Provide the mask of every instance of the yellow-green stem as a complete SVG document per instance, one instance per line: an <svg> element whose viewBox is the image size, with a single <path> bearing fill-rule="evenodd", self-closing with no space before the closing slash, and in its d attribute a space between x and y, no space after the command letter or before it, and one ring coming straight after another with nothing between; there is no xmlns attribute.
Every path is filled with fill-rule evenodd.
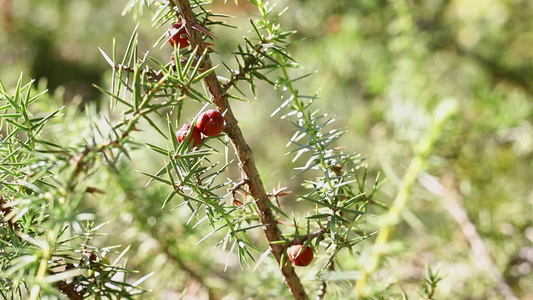
<svg viewBox="0 0 533 300"><path fill-rule="evenodd" d="M367 261L360 277L357 281L355 289L359 299L365 297L367 290L367 284L370 277L379 266L380 261L385 251L386 246L394 226L398 223L402 211L406 205L412 187L418 176L423 170L428 158L432 151L435 143L440 135L443 126L445 122L456 110L456 105L455 101L444 101L435 109L433 123L426 137L420 143L415 146L415 156L409 165L407 172L404 176L398 192L386 218L383 227L376 237L376 240L371 250L370 257Z"/></svg>
<svg viewBox="0 0 533 300"><path fill-rule="evenodd" d="M361 276L356 284L356 292L358 296L363 296L369 278L378 267L380 260L383 255L388 240L392 231L394 225L398 222L401 212L406 205L411 188L417 177L424 167L425 161L421 156L416 156L411 162L402 182L402 185L386 218L385 225L382 230L378 234L376 240L373 246L370 258L367 262Z"/></svg>
<svg viewBox="0 0 533 300"><path fill-rule="evenodd" d="M35 284L31 290L29 299L31 300L35 300L39 299L40 291L40 284L43 282L46 275L48 271L48 263L50 256L50 248L48 244L49 243L45 243L43 248L42 251L43 251L42 256L40 260L39 267L36 275L36 279L37 283Z"/></svg>

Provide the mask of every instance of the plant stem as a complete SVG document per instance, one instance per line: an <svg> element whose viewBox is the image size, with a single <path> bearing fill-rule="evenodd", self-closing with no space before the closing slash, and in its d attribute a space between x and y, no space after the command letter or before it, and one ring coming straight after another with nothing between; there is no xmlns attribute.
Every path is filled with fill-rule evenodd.
<svg viewBox="0 0 533 300"><path fill-rule="evenodd" d="M40 284L44 282L44 279L48 272L48 262L51 255L51 251L50 246L47 241L38 243L42 252L39 264L39 267L37 271L36 278L37 284L35 284L31 290L29 297L30 300L35 300L39 299L40 295ZM50 233L51 237L54 233Z"/></svg>
<svg viewBox="0 0 533 300"><path fill-rule="evenodd" d="M405 175L402 184L385 220L385 225L378 234L375 242L372 248L370 258L367 262L361 276L356 284L356 294L361 297L365 294L365 288L369 278L377 268L382 257L386 249L386 245L392 231L394 225L398 222L401 212L405 206L412 186L418 175L422 170L424 165L425 159L417 155L411 162Z"/></svg>
<svg viewBox="0 0 533 300"><path fill-rule="evenodd" d="M270 245L271 251L280 266L285 283L288 287L294 299L309 299L291 263L286 260L282 263L282 257L286 249L285 245L272 244L274 242L283 240L272 211L268 203L270 201L266 192L253 158L251 150L244 137L238 125L238 123L230 107L227 94L218 80L214 71L203 79L213 97L214 102L221 111L225 111L225 117L226 125L225 132L230 139L239 160L239 164L243 178L247 184L253 197L256 201L254 202L258 210L260 220L263 225L263 230ZM174 7L178 7L181 15L185 21L190 44L193 48L197 47L199 53L205 53L206 48L202 40L200 32L192 28L192 25L197 23L194 13L188 0L169 0L170 4ZM203 69L207 70L212 68L212 63L207 52L203 64Z"/></svg>
<svg viewBox="0 0 533 300"><path fill-rule="evenodd" d="M505 300L518 300L518 297L515 296L512 289L507 283L501 272L493 260L490 253L478 232L476 226L470 219L467 212L462 206L463 198L455 181L455 176L450 172L443 174L441 188L445 192L442 196L444 201L440 201L461 228L464 235L468 241L470 246L472 258L475 264L479 269L488 273L494 281L496 290L503 296Z"/></svg>
<svg viewBox="0 0 533 300"><path fill-rule="evenodd" d="M406 205L412 187L418 176L423 170L429 156L433 150L433 146L440 134L445 121L453 114L456 108L455 102L449 101L444 101L435 110L433 122L426 137L415 146L415 155L408 167L407 173L405 174L398 192L394 201L387 215L382 229L378 234L375 242L371 250L370 257L365 266L362 272L361 277L357 280L355 290L358 298L364 298L367 293L367 285L369 278L376 270L386 249L387 243L394 226L398 223L401 213Z"/></svg>

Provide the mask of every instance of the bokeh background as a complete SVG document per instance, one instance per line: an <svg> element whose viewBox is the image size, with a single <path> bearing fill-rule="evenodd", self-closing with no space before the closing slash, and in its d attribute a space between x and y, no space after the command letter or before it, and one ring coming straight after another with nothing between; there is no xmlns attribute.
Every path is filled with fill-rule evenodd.
<svg viewBox="0 0 533 300"><path fill-rule="evenodd" d="M426 177L446 183L476 229L488 253L508 284L521 299L533 298L533 0L442 0L412 1L348 0L326 1L317 0L275 1L276 9L289 8L279 20L285 27L296 31L290 53L301 66L294 74L317 73L297 83L299 90L306 94L319 94L315 107L336 117L335 126L348 130L339 143L348 152L357 151L367 158L371 179L379 172L389 180L380 189L379 200L388 204L395 197L396 185L413 156L413 146L425 133L431 121L431 111L442 101L450 100L458 102L458 113L447 123L429 163ZM139 23L139 51L168 62L169 47L157 42L167 28L152 28L149 10L121 15L129 1L76 0L0 0L0 79L6 87L14 87L21 73L25 79L35 78L39 87L50 89L48 103L39 104L42 109L68 104L69 124L55 124L49 129L73 141L87 127L86 108L107 109L107 100L92 84L107 87L112 72L97 47L109 53L116 38L118 54L123 51L135 26ZM145 154L136 156L121 179L128 190L113 190L111 177L108 194L88 203L102 220L113 220L105 228L107 235L97 240L103 244L133 245L129 253L130 266L144 274L156 272L145 284L153 291L147 297L173 299L179 294L198 299L207 297L206 286L218 297L229 299L267 299L286 294L275 265L266 263L254 270L254 263L241 269L231 256L224 272L228 254L208 241L195 245L208 230L188 226L186 214L159 210L166 193L156 187L142 188L146 180L134 170L155 172L162 158ZM476 256L452 209L424 183L415 187L403 216L405 221L396 227L392 238L395 246L378 277L385 290L397 291L405 290L416 299L426 263L434 267L440 264L440 273L445 276L438 288L436 299L502 299L495 288L494 279ZM301 186L286 146L293 132L290 123L270 115L280 104L278 92L262 86L252 103L234 101L235 113L252 148L263 179L268 189L286 185L293 195L282 199L282 205L297 211L296 196ZM244 1L216 1L209 7L215 12L235 16L225 21L243 30L215 26L215 62L228 61L250 26L248 17L257 15L255 8ZM350 293L350 284L338 283L328 296L334 299ZM310 286L317 285L312 279L318 270L310 268L299 272ZM222 67L218 75L225 76ZM256 241L263 243L259 234Z"/></svg>

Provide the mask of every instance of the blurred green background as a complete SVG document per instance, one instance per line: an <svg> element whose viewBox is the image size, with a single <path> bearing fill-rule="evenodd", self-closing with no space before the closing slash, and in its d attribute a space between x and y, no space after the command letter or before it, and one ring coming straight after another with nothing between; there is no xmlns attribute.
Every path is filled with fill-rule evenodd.
<svg viewBox="0 0 533 300"><path fill-rule="evenodd" d="M380 191L379 200L388 204L395 197L397 179L402 177L413 154L413 146L425 133L431 121L431 111L440 102L451 99L458 103L459 111L447 125L430 160L428 174L443 179L448 178L496 264L507 282L521 299L533 299L533 0L447 0L410 1L342 0L333 1L301 0L297 1L274 1L279 9L289 7L280 20L285 27L297 31L290 53L303 67L294 71L295 76L317 71L314 75L297 83L301 92L311 95L318 91L317 108L336 116L336 126L348 130L340 142L347 152L356 151L367 157L372 177L381 170L388 179ZM146 52L163 61L168 61L169 48L155 43L167 28L152 28L148 11L134 21L131 14L120 16L128 1L0 0L0 78L5 86L13 87L22 71L26 79L35 78L40 86L50 88L50 105L71 104L69 128L56 124L54 130L73 140L87 125L82 104L94 103L107 108L107 99L91 85L108 86L111 70L97 49L111 53L115 37L119 54L124 49L134 27L139 21L140 53ZM228 271L222 272L227 255L222 253L212 262L213 245L208 240L197 246L193 246L205 232L186 225L187 217L158 209L166 193L155 188L140 190L139 177L133 173L116 180L130 181L131 190L109 192L101 199L92 199L100 206L97 212L103 220L111 218L114 225L104 227L109 235L100 242L133 246L130 255L131 266L143 273L157 272L146 284L154 290L150 297L171 299L186 288L189 295L205 296L205 292L191 274L196 272L206 285L229 299L278 297L283 287L274 264L262 264L260 273L252 266L242 270L232 262ZM393 238L401 246L386 261L384 278L394 278L410 293L419 288L425 264L440 265L441 273L446 276L436 292L439 299L500 299L489 276L471 253L468 241L441 199L420 185L415 188L409 200L404 222L396 227ZM254 103L234 102L235 113L252 148L265 185L270 190L281 184L298 195L302 178L291 179L296 172L285 147L293 132L290 123L270 114L281 104L277 92L262 86ZM211 7L214 12L230 14L237 18L225 20L244 29L212 28L216 36L213 62L228 61L250 26L246 16L257 14L247 2L215 1ZM159 167L161 158L140 153L128 168L152 172ZM282 206L297 209L292 196L282 200ZM308 280L317 270L298 271ZM216 74L227 76L222 67ZM340 283L338 290L350 289ZM338 295L333 287L330 297ZM388 289L400 288L396 283Z"/></svg>

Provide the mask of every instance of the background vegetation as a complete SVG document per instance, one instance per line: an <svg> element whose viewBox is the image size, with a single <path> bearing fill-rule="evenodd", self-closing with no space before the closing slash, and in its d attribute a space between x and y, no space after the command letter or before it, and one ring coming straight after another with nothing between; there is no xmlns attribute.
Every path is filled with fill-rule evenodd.
<svg viewBox="0 0 533 300"><path fill-rule="evenodd" d="M428 167L411 190L401 221L393 229L385 263L371 279L377 290L386 292L386 298L406 293L416 300L428 264L443 276L434 295L435 299L501 299L499 286L506 283L520 299L533 299L533 106L533 2L524 0L338 1L301 0L297 1L275 1L277 11L289 7L279 21L285 28L297 30L289 52L305 69L295 71L295 75L318 71L299 83L298 88L311 95L319 87L317 107L334 115L338 126L348 131L336 144L357 151L367 158L370 180L374 181L378 173L387 178L375 198L388 206L392 204L412 158L418 155L415 146L428 131L436 107L447 100L457 104L457 112L445 124L428 161ZM108 87L112 72L97 47L111 54L114 37L117 41L117 53L123 52L135 26L139 21L139 48L162 61L168 61L171 50L156 43L168 27L152 28L148 11L120 15L129 1L2 0L0 4L0 78L9 91L15 88L22 70L24 80L37 79L38 90L50 89L48 95L36 102L33 110L47 112L66 104L64 122L51 121L43 135L61 139L56 142L73 145L82 140L98 110L109 110L108 98L92 85ZM148 297L174 299L180 294L190 297L206 298L209 290L212 297L270 299L287 293L274 262L240 267L236 258L208 240L195 244L211 230L188 225L186 216L160 209L167 192L155 185L144 188L147 178L138 172L156 173L163 159L147 149L140 148L131 153L131 165L124 165L120 178L102 172L98 180L104 193L88 197L82 207L97 214L99 220L110 220L101 229L106 235L94 237L93 243L103 245L121 245L114 257L129 244L128 267L139 271L140 276L155 272L142 286L151 290ZM286 145L292 134L288 122L270 116L280 104L276 92L261 83L254 103L232 102L235 114L252 149L263 180L269 189L284 185L296 196L304 193L300 182L291 178L297 173ZM237 17L224 20L247 31L251 29L247 15L258 15L254 7L245 1L214 1L209 9ZM230 61L236 43L242 39L243 31L215 25L215 63ZM368 260L373 239L362 244L353 257L348 253L342 254L353 270L359 270ZM350 273L342 273L342 280L333 286L328 297L334 299L352 289ZM291 195L279 198L283 207L298 216L303 204ZM297 270L308 286L317 285L314 277L318 270L312 267ZM265 240L258 232L253 241L264 246ZM190 114L194 114L200 106L191 105ZM384 209L374 208L376 214L387 213ZM239 173L235 167L229 167L230 174Z"/></svg>

